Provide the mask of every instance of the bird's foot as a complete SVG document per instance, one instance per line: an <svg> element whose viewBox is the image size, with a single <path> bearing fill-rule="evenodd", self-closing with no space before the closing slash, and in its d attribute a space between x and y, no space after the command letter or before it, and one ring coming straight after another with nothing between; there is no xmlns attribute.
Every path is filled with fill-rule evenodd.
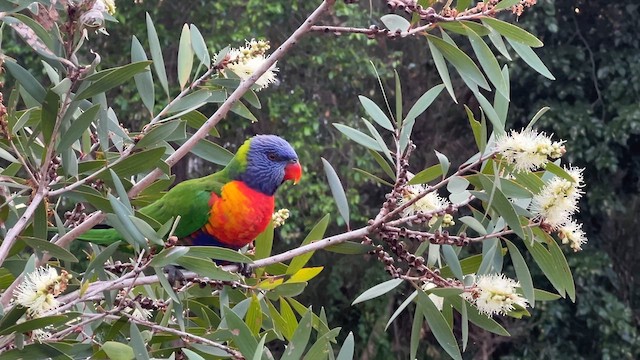
<svg viewBox="0 0 640 360"><path fill-rule="evenodd" d="M253 274L253 270L250 264L246 263L236 263L238 267L238 273L245 277L251 277Z"/></svg>
<svg viewBox="0 0 640 360"><path fill-rule="evenodd" d="M184 284L185 283L185 279L184 275L181 270L183 268L176 266L172 265L168 265L163 268L163 269L166 274L167 274L167 278L172 287L178 287Z"/></svg>

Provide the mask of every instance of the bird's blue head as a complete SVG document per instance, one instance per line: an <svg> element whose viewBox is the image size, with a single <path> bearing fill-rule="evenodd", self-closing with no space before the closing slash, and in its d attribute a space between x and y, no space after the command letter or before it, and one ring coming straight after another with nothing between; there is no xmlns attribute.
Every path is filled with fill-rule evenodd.
<svg viewBox="0 0 640 360"><path fill-rule="evenodd" d="M302 173L302 169L299 163L297 154L288 142L280 137L273 135L257 135L247 140L238 150L236 157L244 169L238 174L237 179L242 181L251 188L268 195L273 195L281 184L289 179L296 183L300 180Z"/></svg>

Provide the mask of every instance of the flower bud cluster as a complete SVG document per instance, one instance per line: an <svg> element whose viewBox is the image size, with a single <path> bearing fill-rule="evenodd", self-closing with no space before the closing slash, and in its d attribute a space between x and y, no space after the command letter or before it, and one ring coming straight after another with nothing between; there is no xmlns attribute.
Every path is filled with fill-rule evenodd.
<svg viewBox="0 0 640 360"><path fill-rule="evenodd" d="M290 217L290 212L288 209L284 208L277 211L272 215L272 219L274 226L274 228L284 225L285 221Z"/></svg>

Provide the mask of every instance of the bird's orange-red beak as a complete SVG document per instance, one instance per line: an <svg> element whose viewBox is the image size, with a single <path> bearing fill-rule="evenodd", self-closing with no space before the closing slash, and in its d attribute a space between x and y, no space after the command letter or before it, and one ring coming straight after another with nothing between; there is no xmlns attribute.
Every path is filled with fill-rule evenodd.
<svg viewBox="0 0 640 360"><path fill-rule="evenodd" d="M294 161L296 162L292 162L285 167L285 173L284 180L291 180L296 184L300 181L302 174L302 168L298 161Z"/></svg>

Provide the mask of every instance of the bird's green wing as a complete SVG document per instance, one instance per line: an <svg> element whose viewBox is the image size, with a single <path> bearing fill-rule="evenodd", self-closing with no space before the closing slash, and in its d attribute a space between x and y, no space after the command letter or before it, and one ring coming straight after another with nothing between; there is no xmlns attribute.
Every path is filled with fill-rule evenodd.
<svg viewBox="0 0 640 360"><path fill-rule="evenodd" d="M210 208L209 202L213 193L219 195L222 187L228 180L223 172L219 172L202 178L187 180L177 185L168 192L161 198L153 203L141 209L140 212L152 218L161 223L165 223L171 219L180 216L180 221L174 233L178 238L186 237L204 226L208 220Z"/></svg>

